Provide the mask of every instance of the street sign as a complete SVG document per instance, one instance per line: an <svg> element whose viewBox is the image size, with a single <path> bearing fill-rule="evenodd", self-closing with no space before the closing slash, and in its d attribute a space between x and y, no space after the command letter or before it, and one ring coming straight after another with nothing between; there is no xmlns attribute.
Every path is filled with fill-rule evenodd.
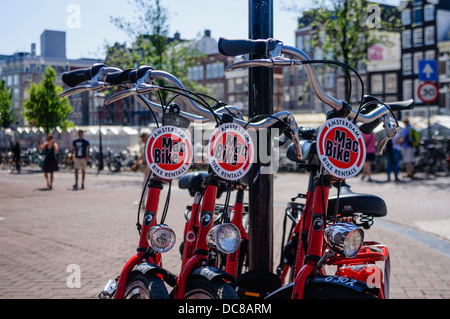
<svg viewBox="0 0 450 319"><path fill-rule="evenodd" d="M431 82L423 82L418 88L418 95L419 97L424 103L429 104L433 103L438 99L439 95L439 89L437 85L435 83Z"/></svg>
<svg viewBox="0 0 450 319"><path fill-rule="evenodd" d="M438 78L437 61L435 60L420 60L418 61L419 73L419 80L422 81L428 81L437 82Z"/></svg>

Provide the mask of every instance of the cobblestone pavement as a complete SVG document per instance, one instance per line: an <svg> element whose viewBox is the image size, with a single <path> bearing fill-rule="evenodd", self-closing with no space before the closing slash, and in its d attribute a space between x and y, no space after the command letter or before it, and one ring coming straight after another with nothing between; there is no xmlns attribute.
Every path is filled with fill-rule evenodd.
<svg viewBox="0 0 450 319"><path fill-rule="evenodd" d="M115 174L87 174L86 190L72 191L73 174L68 172L56 172L53 190L49 191L44 188L45 181L42 173L26 171L19 175L0 169L0 299L95 299L108 280L117 277L126 261L134 254L138 241L138 233L135 226L137 208L143 176L131 173ZM391 256L390 298L395 299L450 299L450 214L449 177L422 179L397 183L386 183L384 175L376 175L373 182L362 182L357 177L348 181L353 191L378 195L385 200L388 208L388 216L376 221L374 226L366 232L366 238L384 243L389 247ZM307 176L302 174L279 173L274 179L274 263L278 262L283 215L286 204L296 193L305 191ZM176 231L179 244L184 225L183 213L186 205L192 201L188 194L178 188L175 181L172 186L172 197L166 222ZM163 264L172 272L178 274L180 265L179 252L177 247L163 256ZM163 207L167 190L167 186L161 196L160 207ZM80 273L80 282L72 280L75 273Z"/></svg>

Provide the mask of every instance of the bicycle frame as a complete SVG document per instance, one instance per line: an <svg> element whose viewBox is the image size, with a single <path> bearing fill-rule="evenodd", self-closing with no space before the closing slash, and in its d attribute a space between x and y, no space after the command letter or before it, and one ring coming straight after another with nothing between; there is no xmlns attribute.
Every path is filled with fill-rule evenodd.
<svg viewBox="0 0 450 319"><path fill-rule="evenodd" d="M140 232L140 237L136 255L130 258L125 265L122 270L118 280L116 292L114 296L115 299L123 299L124 297L126 287L129 274L137 264L145 262L146 263L153 264L159 267L162 267L161 254L157 253L148 254L147 250L149 246L146 236L150 228L157 224L156 216L160 198L160 194L163 188L163 182L157 178L152 178L148 186L149 188L145 208L145 212L152 215L152 219L150 223L144 223Z"/></svg>
<svg viewBox="0 0 450 319"><path fill-rule="evenodd" d="M208 258L209 252L209 247L206 239L209 231L213 225L213 216L215 208L215 202L218 186L218 181L214 178L210 178L208 185L206 187L202 203L195 203L193 206L190 226L194 227L194 223L198 220L196 213L200 210L198 234L195 241L195 249L191 257L187 259L189 255L188 252L191 249L185 246L184 253L186 253L186 260L183 255L183 261L184 263L180 272L174 294L174 299L183 299L185 294L186 285L189 277L195 269L201 267L203 262Z"/></svg>

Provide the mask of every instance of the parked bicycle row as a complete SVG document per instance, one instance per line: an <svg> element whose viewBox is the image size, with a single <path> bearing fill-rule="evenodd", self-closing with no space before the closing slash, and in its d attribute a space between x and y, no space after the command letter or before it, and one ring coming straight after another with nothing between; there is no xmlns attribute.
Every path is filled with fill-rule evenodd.
<svg viewBox="0 0 450 319"><path fill-rule="evenodd" d="M91 68L73 71L63 75L63 82L70 87L61 97L83 92L108 89L120 86L121 90L105 99L107 105L131 95L152 113L162 112L162 120L152 132L146 141L145 159L150 171L146 179L137 213L137 229L139 236L137 251L126 263L117 278L109 280L99 297L103 299L141 298L150 299L249 299L358 298L369 299L389 297L389 249L382 243L364 240L364 232L370 229L376 219L387 215L387 209L383 199L375 195L355 193L344 181L358 174L363 167L366 157L366 146L363 135L382 125L382 133L375 152L382 154L387 143L397 134L399 127L394 111L412 108L412 100L387 104L371 96L361 95L360 105L354 108L346 101L338 101L323 91L314 68L315 63L338 65L360 78L356 71L343 63L325 60L311 60L304 52L275 40L229 40L220 38L218 51L225 55L259 54L265 59L246 60L230 65L227 69L258 67L291 67L302 66L306 69L312 88L318 97L331 108L326 121L319 130L305 127L286 111L245 119L238 109L207 96L190 91L172 74L145 65L136 69L122 70L98 63ZM309 185L298 185L287 205L280 262L275 274L249 268L249 246L257 242L247 224L249 203L244 202L244 193L261 174L273 174L269 159L264 163L261 136L269 136L274 143L287 145L287 158L309 173ZM208 164L206 171L192 172L193 147L188 128L192 123L216 123L206 148ZM184 189L193 197L185 212L170 211L171 185L176 180L180 189ZM164 253L173 248L176 238L181 239L179 274L174 274L164 268ZM165 222L167 214L184 214L186 222L183 234L176 234ZM164 91L175 96L167 103L159 93ZM162 210L160 194L165 187L168 191ZM225 202L219 206L215 200L224 196ZM257 173L249 177L251 167L257 167ZM338 195L330 196L330 190L335 187Z"/></svg>
<svg viewBox="0 0 450 319"><path fill-rule="evenodd" d="M0 166L9 169L11 173L18 172L23 168L39 169L40 164L45 157L45 153L42 149L40 152L37 148L27 148L19 151L20 156L16 156L14 150L0 154ZM104 169L113 172L130 171L139 156L137 152L133 152L128 148L121 151L115 151L110 148L108 148L102 152ZM66 148L57 151L56 158L59 169L73 169L74 162L73 159L73 155L70 149ZM98 147L95 146L90 149L88 159L85 165L90 168L98 169L100 165L100 153Z"/></svg>

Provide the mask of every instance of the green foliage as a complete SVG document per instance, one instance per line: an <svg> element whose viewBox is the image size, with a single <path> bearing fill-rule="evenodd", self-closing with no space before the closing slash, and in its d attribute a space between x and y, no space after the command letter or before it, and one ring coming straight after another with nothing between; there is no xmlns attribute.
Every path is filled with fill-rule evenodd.
<svg viewBox="0 0 450 319"><path fill-rule="evenodd" d="M12 124L14 120L14 116L13 114L11 100L12 94L11 92L6 85L4 80L0 80L0 111L1 115L0 122L0 127L7 128Z"/></svg>
<svg viewBox="0 0 450 319"><path fill-rule="evenodd" d="M61 99L59 96L63 91L62 87L56 85L55 81L56 73L54 69L50 66L47 66L42 80L39 84L32 83L29 90L29 99L24 101L24 115L30 123L34 124L37 127L42 127L46 133L49 133L58 127L64 130L73 125L71 121L68 120L68 115L73 111L68 98Z"/></svg>
<svg viewBox="0 0 450 319"><path fill-rule="evenodd" d="M115 66L122 69L135 68L144 65L152 66L154 69L163 70L172 74L178 78L186 85L195 91L203 91L198 84L187 79L188 67L194 65L203 54L195 50L182 41L169 38L169 15L168 10L161 6L159 0L133 0L128 2L135 7L136 17L131 21L127 21L122 17L111 17L110 19L113 24L128 35L133 43L131 48L118 45L108 47L107 56L105 63L111 66Z"/></svg>

